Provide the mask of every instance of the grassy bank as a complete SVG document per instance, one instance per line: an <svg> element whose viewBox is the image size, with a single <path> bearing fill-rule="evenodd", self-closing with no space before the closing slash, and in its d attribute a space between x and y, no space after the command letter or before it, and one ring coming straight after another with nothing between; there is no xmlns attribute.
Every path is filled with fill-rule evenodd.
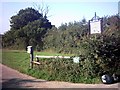
<svg viewBox="0 0 120 90"><path fill-rule="evenodd" d="M95 77L87 77L82 75L83 71L81 71L78 64L74 64L71 60L63 60L59 59L61 60L49 59L49 60L47 59L41 60L42 65L38 66L37 66L32 69L29 68L29 54L25 52L27 51L10 50L3 50L2 55L2 63L21 72L35 77L38 78L42 79L51 80L63 81L79 83L100 83L100 82L99 78ZM41 52L34 52L35 56L36 54L39 55L64 55L62 54L55 53Z"/></svg>
<svg viewBox="0 0 120 90"><path fill-rule="evenodd" d="M10 50L3 50L2 53L2 63L6 65L19 71L22 72L26 73L28 68L30 67L28 67L29 65L29 54L28 54L24 51Z"/></svg>

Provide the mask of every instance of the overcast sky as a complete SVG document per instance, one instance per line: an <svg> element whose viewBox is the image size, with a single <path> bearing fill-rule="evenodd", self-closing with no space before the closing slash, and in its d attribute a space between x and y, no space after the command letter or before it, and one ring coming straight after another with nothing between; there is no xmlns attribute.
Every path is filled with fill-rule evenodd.
<svg viewBox="0 0 120 90"><path fill-rule="evenodd" d="M42 2L45 2L43 3L49 6L49 8L48 19L51 23L57 27L61 25L61 23L66 23L75 21L79 21L85 18L88 20L89 20L93 17L95 12L96 12L99 17L114 15L118 13L118 1L120 0L114 0L114 2L111 0L105 0L98 2L97 2L93 0L88 0L90 1L84 0L85 1L81 0L82 1L76 0L59 0L61 1L54 0L50 0L48 1L44 0L40 1L36 3L38 4ZM26 2L25 2L22 0L19 1L9 0L9 2L6 0L2 0L0 4L0 12L3 12L1 13L0 14L0 23L1 27L0 28L0 32L1 34L6 32L6 31L10 30L10 17L17 14L18 13L20 9L24 9L28 7L33 7L33 1L31 0L26 0Z"/></svg>

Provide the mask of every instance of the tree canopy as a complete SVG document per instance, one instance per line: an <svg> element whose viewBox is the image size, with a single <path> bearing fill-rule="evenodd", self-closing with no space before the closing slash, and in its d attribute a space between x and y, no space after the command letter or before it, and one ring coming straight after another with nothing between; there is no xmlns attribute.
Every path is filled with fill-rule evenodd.
<svg viewBox="0 0 120 90"><path fill-rule="evenodd" d="M23 9L20 10L17 15L11 17L11 22L10 20L11 26L11 28L14 29L19 29L23 27L29 23L30 22L34 21L35 20L39 20L37 19L43 18L41 14L39 12L32 8L26 8L25 10Z"/></svg>
<svg viewBox="0 0 120 90"><path fill-rule="evenodd" d="M51 23L46 19L48 18L44 18L41 13L40 13L36 10L32 8L28 8L24 9L21 9L18 13L18 14L11 17L11 22L10 20L11 26L11 27L10 31L6 32L4 36L3 37L3 47L8 47L18 49L25 49L27 45L32 45L36 48L37 45L42 45L41 42L42 44L42 38L48 29L51 29L52 27ZM43 46L39 46L41 47Z"/></svg>

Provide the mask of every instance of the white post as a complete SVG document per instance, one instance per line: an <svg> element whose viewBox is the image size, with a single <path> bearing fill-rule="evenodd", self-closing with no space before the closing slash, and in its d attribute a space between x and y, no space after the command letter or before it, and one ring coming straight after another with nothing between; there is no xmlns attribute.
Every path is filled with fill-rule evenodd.
<svg viewBox="0 0 120 90"><path fill-rule="evenodd" d="M28 46L27 49L27 53L31 54L30 55L30 68L33 68L33 47L32 46Z"/></svg>

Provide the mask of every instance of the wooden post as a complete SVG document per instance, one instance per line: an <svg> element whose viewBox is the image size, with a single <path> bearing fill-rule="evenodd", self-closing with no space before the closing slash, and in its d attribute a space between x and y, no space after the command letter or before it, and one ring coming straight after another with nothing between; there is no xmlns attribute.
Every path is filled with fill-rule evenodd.
<svg viewBox="0 0 120 90"><path fill-rule="evenodd" d="M30 54L30 68L33 68L33 50Z"/></svg>
<svg viewBox="0 0 120 90"><path fill-rule="evenodd" d="M30 68L33 68L33 57L34 59L33 54L33 47L32 46L28 46L27 49L27 53L31 54L30 55Z"/></svg>

